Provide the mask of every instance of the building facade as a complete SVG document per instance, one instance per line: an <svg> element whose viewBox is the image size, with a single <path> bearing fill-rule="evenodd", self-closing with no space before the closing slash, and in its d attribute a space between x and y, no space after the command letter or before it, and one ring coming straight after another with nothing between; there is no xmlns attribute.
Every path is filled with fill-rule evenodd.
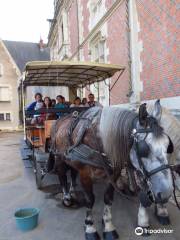
<svg viewBox="0 0 180 240"><path fill-rule="evenodd" d="M18 129L19 121L19 109L17 89L17 80L21 77L21 73L18 68L11 56L7 50L3 42L4 41L0 41L0 129L16 130Z"/></svg>
<svg viewBox="0 0 180 240"><path fill-rule="evenodd" d="M41 60L50 60L49 50L42 42L38 44L38 43L21 42L0 40L0 130L16 130L19 128L20 120L20 111L18 90L18 86L24 70L25 65L28 61ZM42 92L46 90L39 88L37 89L34 88L27 91L27 102L31 102L34 97L35 92L38 91Z"/></svg>
<svg viewBox="0 0 180 240"><path fill-rule="evenodd" d="M51 21L49 36L50 55L52 60L73 60L103 62L122 65L126 67L125 71L114 86L117 76L98 85L90 86L84 90L84 95L88 91L92 91L104 106L109 104L108 100L110 96L110 104L119 105L135 105L143 101L151 101L160 98L164 106L173 109L180 109L180 34L178 25L180 21L179 7L180 9L179 1L175 0L165 0L163 1L155 0L54 0L54 17ZM107 82L110 82L112 89L109 97Z"/></svg>

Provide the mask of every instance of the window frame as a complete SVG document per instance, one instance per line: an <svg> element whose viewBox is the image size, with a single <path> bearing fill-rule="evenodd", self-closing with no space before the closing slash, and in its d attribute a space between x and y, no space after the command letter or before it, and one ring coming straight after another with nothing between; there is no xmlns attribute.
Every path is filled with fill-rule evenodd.
<svg viewBox="0 0 180 240"><path fill-rule="evenodd" d="M11 112L0 112L0 116L2 115L3 115L3 119L1 119L1 116L0 118L0 122L11 122L12 120ZM9 114L9 117L7 117L7 114Z"/></svg>

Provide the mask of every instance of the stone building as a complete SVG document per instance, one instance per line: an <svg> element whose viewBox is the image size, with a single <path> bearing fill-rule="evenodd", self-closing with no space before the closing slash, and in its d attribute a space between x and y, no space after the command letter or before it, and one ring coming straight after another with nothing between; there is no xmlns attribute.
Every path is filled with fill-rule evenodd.
<svg viewBox="0 0 180 240"><path fill-rule="evenodd" d="M122 105L137 104L142 101L147 101L162 98L161 102L167 107L174 109L180 109L180 41L180 34L178 26L180 21L179 16L179 1L175 0L108 0L54 0L54 18L50 20L49 43L51 59L56 60L62 60L66 59L73 60L103 62L124 65L126 70L110 93L110 104L120 104ZM106 83L101 83L100 85L90 86L90 90L98 96L101 103L107 106L109 95ZM116 78L109 79L112 87Z"/></svg>
<svg viewBox="0 0 180 240"><path fill-rule="evenodd" d="M19 126L19 107L18 88L18 84L23 72L25 65L28 61L39 60L50 60L49 49L43 44L42 40L39 44L35 43L24 42L8 41L0 40L0 129L2 130L6 129L11 130L17 130ZM29 93L29 98L32 99L33 91L32 89Z"/></svg>

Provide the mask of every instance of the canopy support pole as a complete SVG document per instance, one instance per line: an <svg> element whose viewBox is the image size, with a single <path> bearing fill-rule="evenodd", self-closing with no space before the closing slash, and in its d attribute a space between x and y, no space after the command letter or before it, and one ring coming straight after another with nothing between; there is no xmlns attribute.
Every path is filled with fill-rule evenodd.
<svg viewBox="0 0 180 240"><path fill-rule="evenodd" d="M25 110L25 100L24 87L23 80L22 78L21 87L22 95L22 99L23 113L23 126L24 138L24 142L26 139L26 125Z"/></svg>

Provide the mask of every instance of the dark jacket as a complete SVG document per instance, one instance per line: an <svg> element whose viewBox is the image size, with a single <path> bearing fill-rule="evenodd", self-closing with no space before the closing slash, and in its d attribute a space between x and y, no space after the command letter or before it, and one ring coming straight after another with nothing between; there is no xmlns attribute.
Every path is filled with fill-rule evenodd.
<svg viewBox="0 0 180 240"><path fill-rule="evenodd" d="M35 101L36 102L32 102L27 108L27 110L34 110L35 107L37 102Z"/></svg>

